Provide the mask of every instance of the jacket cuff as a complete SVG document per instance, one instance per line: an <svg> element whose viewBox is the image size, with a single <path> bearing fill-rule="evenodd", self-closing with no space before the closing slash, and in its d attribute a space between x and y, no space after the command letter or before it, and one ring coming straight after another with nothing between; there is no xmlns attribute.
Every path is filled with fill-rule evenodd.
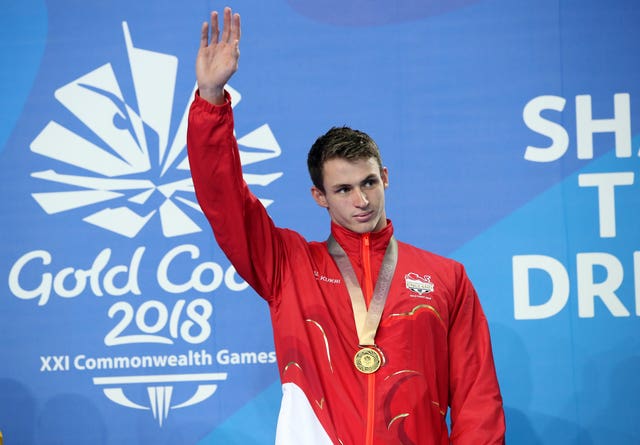
<svg viewBox="0 0 640 445"><path fill-rule="evenodd" d="M206 111L211 112L217 109L230 106L231 104L231 96L225 88L224 93L225 101L223 104L217 105L211 103L201 97L199 93L199 88L195 91L194 104L199 107Z"/></svg>

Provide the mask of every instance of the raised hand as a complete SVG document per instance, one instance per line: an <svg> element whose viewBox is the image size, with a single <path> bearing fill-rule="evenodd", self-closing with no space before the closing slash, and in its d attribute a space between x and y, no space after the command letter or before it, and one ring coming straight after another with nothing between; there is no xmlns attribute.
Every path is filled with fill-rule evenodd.
<svg viewBox="0 0 640 445"><path fill-rule="evenodd" d="M201 29L200 45L196 61L196 75L200 96L209 102L218 105L224 103L224 86L236 71L238 67L240 31L240 15L232 13L231 8L225 7L223 14L223 30L220 36L217 11L211 12L211 38L209 42L209 24L204 22Z"/></svg>

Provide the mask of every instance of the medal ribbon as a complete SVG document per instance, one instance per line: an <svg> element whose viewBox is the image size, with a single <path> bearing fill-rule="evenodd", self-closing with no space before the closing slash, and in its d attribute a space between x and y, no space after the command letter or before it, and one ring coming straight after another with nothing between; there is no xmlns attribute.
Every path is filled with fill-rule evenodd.
<svg viewBox="0 0 640 445"><path fill-rule="evenodd" d="M392 236L389 241L378 276L368 311L363 293L347 254L331 234L327 241L328 249L336 264L343 278L350 296L360 346L375 346L374 340L380 321L397 263L398 251L396 239Z"/></svg>

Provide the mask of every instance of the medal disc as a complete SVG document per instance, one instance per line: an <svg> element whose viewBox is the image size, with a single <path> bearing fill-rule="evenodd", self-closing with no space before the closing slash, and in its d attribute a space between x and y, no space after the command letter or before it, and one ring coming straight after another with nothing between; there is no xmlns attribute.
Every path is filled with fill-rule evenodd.
<svg viewBox="0 0 640 445"><path fill-rule="evenodd" d="M383 360L380 353L375 349L366 347L361 349L355 354L354 359L354 364L357 369L361 372L366 374L370 374L376 372L380 368L383 363Z"/></svg>

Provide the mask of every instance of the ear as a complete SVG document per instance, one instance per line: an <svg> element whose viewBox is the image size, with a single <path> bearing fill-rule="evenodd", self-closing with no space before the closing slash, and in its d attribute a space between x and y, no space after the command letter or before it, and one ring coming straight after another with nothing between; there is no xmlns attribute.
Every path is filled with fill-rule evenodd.
<svg viewBox="0 0 640 445"><path fill-rule="evenodd" d="M313 198L318 205L325 208L328 208L328 203L324 192L312 185L311 189L311 193Z"/></svg>
<svg viewBox="0 0 640 445"><path fill-rule="evenodd" d="M385 189L389 187L389 175L387 167L383 167L381 171L381 178Z"/></svg>

